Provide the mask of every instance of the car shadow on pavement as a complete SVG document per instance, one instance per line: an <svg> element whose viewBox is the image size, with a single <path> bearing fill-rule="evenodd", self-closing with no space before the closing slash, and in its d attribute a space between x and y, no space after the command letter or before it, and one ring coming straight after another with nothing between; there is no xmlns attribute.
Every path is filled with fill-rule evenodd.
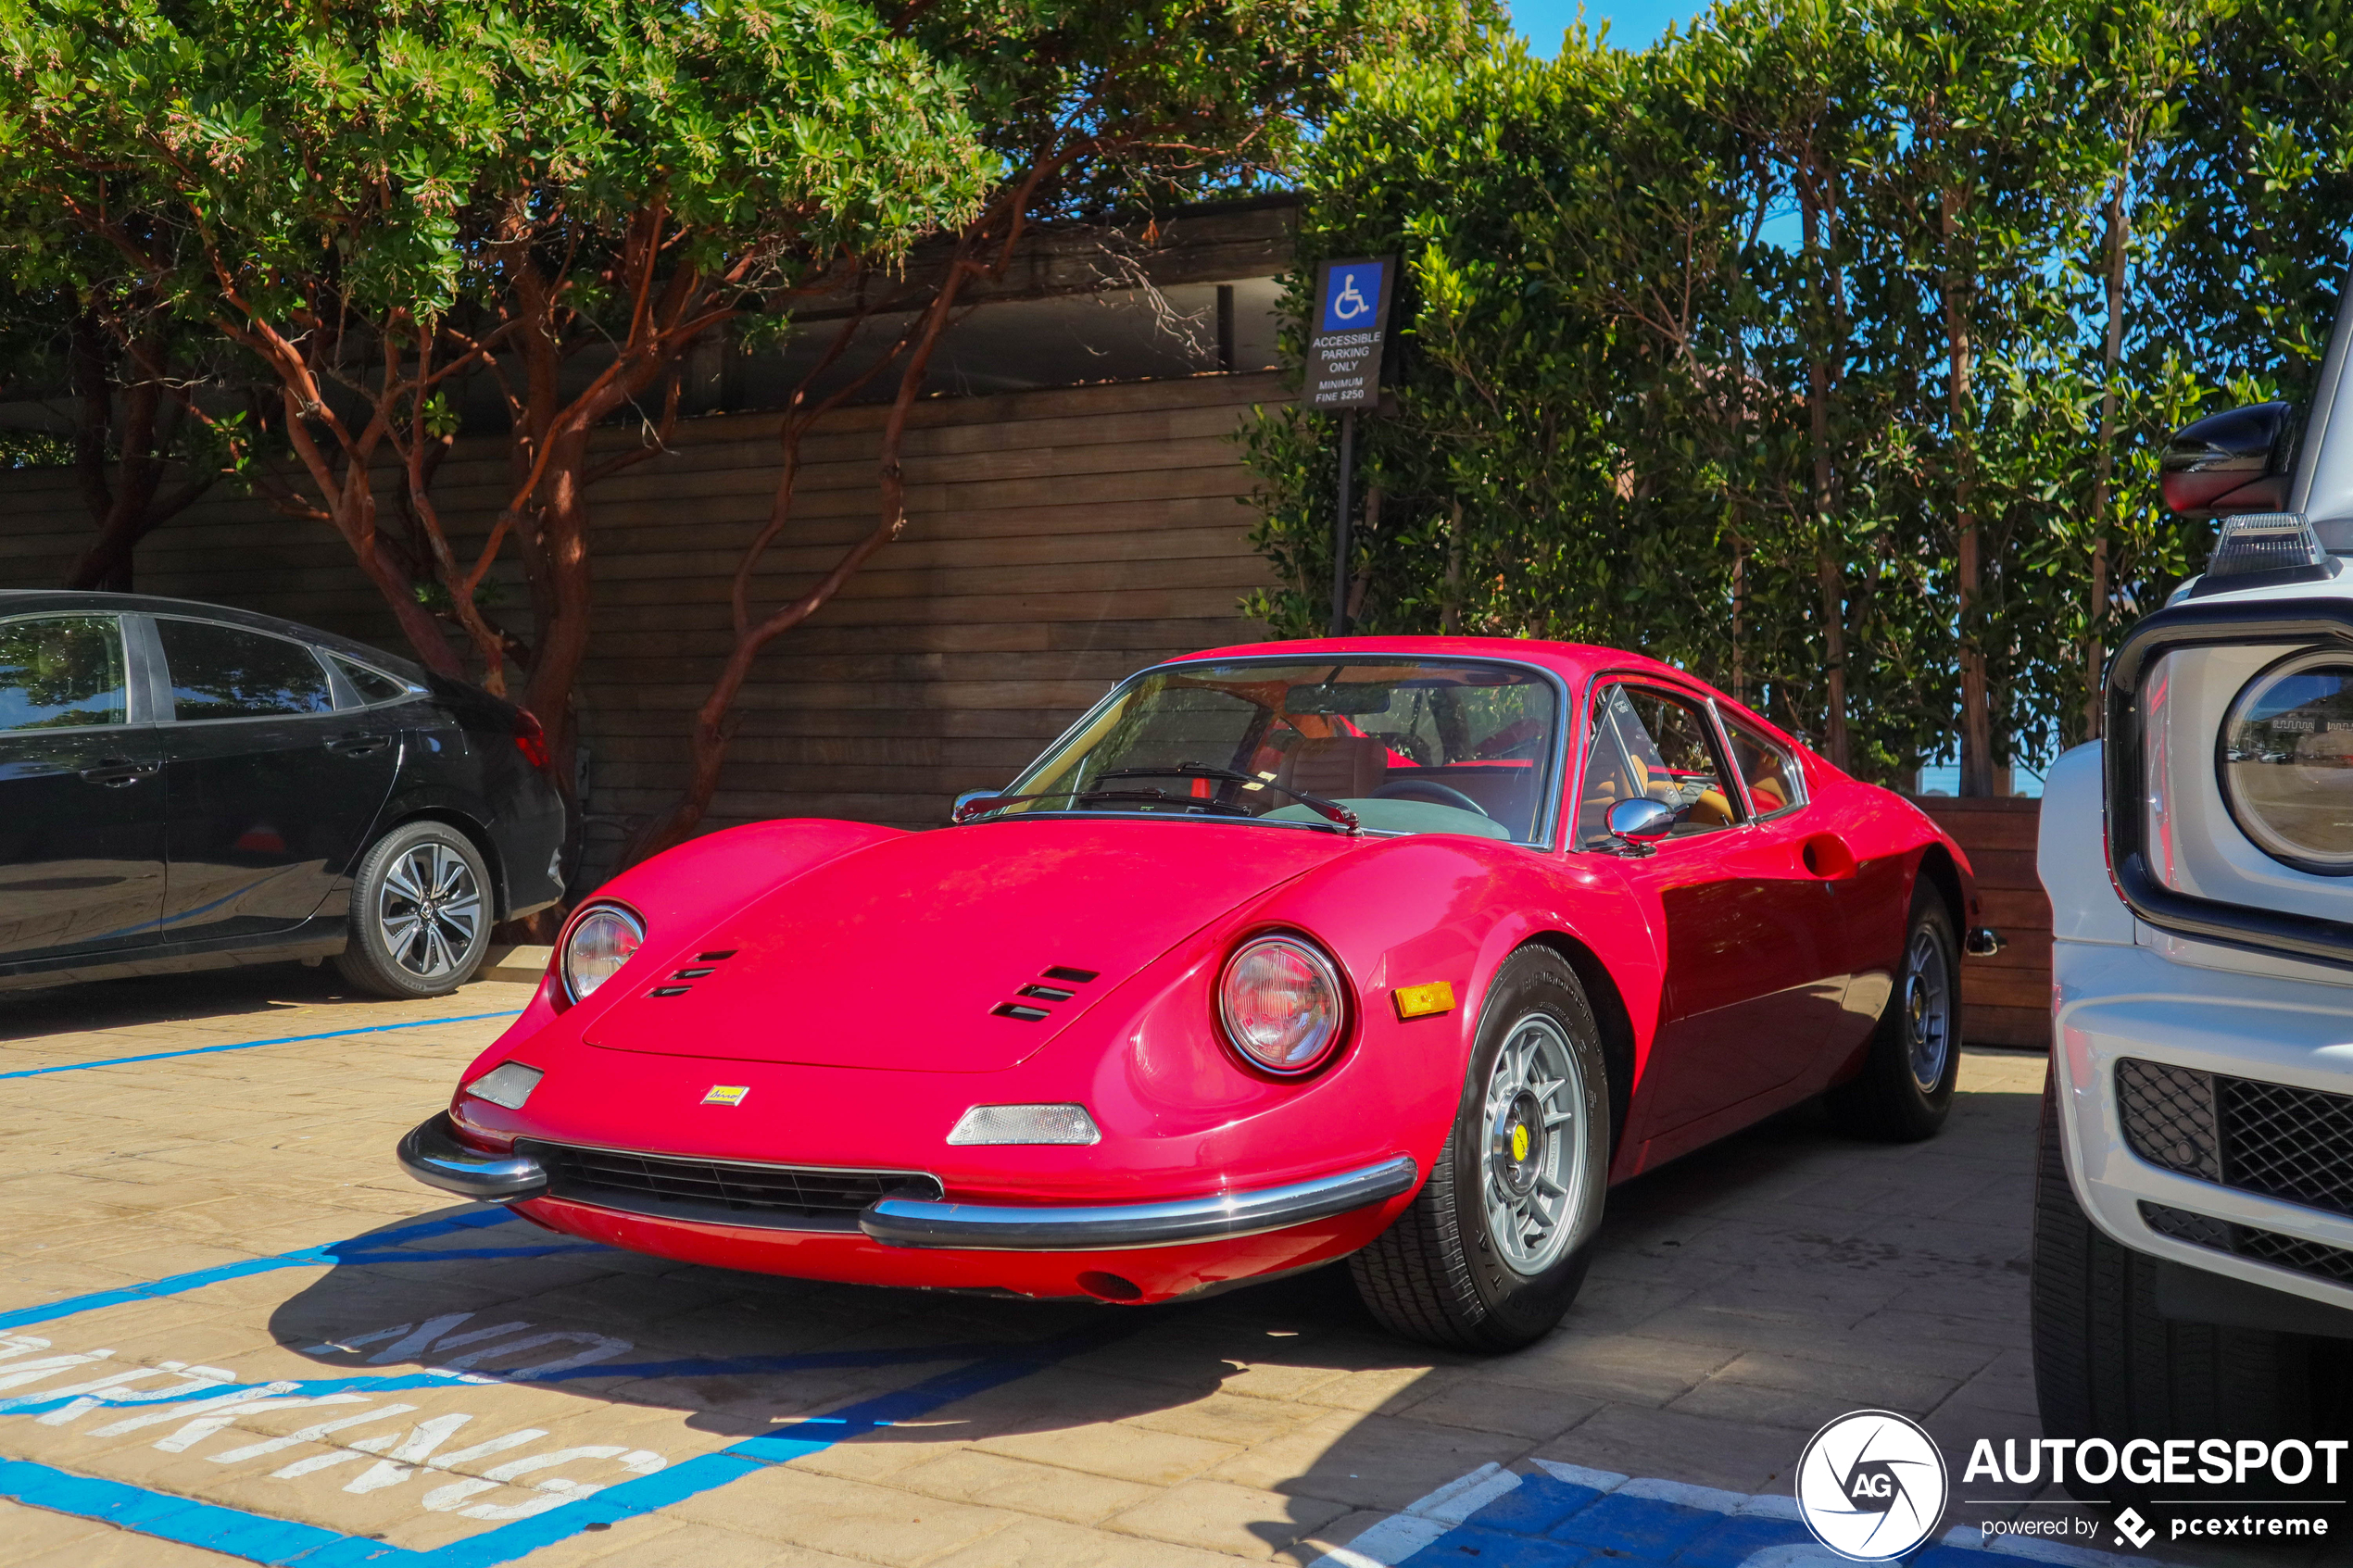
<svg viewBox="0 0 2353 1568"><path fill-rule="evenodd" d="M1586 1287L1560 1329L1529 1348L1497 1357L1434 1349L1387 1336L1355 1300L1343 1264L1204 1299L1144 1309L833 1285L722 1271L591 1247L476 1208L449 1209L384 1227L334 1249L339 1263L275 1309L271 1336L330 1378L449 1374L450 1391L401 1394L429 1414L436 1398L540 1411L560 1390L661 1447L646 1424L670 1423L680 1451L783 1435L810 1442L796 1469L966 1501L1032 1474L1070 1518L1260 1557L1271 1549L1300 1560L1482 1466L1539 1459L1745 1493L1783 1490L1807 1436L1826 1420L1865 1406L1917 1415L1958 1456L1974 1438L2037 1436L2023 1340L2029 1167L2036 1097L2014 1085L1963 1097L1944 1138L1906 1148L1853 1143L1802 1108L1617 1189ZM1005 1369L995 1382L887 1422L826 1422L969 1369Z"/></svg>

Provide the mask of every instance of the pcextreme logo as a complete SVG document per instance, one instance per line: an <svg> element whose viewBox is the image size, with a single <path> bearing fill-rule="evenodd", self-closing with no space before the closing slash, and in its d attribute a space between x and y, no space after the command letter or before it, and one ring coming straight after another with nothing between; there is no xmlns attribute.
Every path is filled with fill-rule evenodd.
<svg viewBox="0 0 2353 1568"><path fill-rule="evenodd" d="M1944 1462L1936 1444L1918 1424L1893 1412L1873 1410L1852 1412L1828 1424L1810 1439L1800 1460L1795 1481L1795 1495L1806 1524L1823 1545L1844 1558L1866 1562L1886 1562L1912 1550L1934 1532L1947 1504L1949 1483Z"/></svg>

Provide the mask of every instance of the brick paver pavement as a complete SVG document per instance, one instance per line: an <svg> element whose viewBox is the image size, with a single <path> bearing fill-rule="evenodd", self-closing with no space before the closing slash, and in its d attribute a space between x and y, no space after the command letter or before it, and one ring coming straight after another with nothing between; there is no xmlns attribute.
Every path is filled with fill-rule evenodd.
<svg viewBox="0 0 2353 1568"><path fill-rule="evenodd" d="M694 1268L578 1245L481 1208L447 1204L397 1172L390 1149L528 997L524 985L483 983L429 1005L353 999L324 972L285 966L0 997L0 1491L52 1505L0 1504L0 1565L170 1564L239 1561L723 1568L732 1564L1195 1568L1239 1560L1465 1562L1547 1564L1639 1552L1636 1540L1576 1541L1563 1501L1592 1472L1638 1478L1613 1510L1700 1506L1723 1550L1789 1539L1786 1521L1741 1499L1787 1490L1802 1444L1824 1420L1864 1406L1919 1416L1957 1464L1973 1440L2035 1434L2024 1316L2030 1155L2041 1060L1972 1052L1951 1126L1928 1146L1856 1146L1797 1112L1618 1191L1593 1274L1562 1331L1524 1353L1486 1359L1435 1353L1382 1336L1331 1271L1189 1305L1143 1311L814 1285ZM2030 1499L1953 1514L2007 1517Z"/></svg>

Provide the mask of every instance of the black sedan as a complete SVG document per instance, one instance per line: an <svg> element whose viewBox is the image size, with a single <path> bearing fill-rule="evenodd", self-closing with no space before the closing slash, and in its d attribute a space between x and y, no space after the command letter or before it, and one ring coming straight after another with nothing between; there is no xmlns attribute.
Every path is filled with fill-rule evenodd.
<svg viewBox="0 0 2353 1568"><path fill-rule="evenodd" d="M567 822L539 724L526 710L376 649L278 619L210 605L128 594L0 591L0 990L106 976L332 956L348 982L375 994L413 998L454 990L481 966L495 922L545 909L560 897Z"/></svg>

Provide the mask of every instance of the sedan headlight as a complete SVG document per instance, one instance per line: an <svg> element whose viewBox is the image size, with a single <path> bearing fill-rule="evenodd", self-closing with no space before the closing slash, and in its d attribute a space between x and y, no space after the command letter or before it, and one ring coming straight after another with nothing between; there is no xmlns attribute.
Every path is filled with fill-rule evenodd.
<svg viewBox="0 0 2353 1568"><path fill-rule="evenodd" d="M635 915L621 906L607 904L593 907L576 922L565 938L559 967L568 993L573 1001L584 1000L620 970L644 942L644 928Z"/></svg>
<svg viewBox="0 0 2353 1568"><path fill-rule="evenodd" d="M1258 937L1238 947L1226 964L1218 987L1219 1015L1229 1041L1252 1066L1286 1076L1305 1073L1322 1063L1339 1045L1343 1021L1343 997L1338 972L1329 959L1302 937L1274 935Z"/></svg>
<svg viewBox="0 0 2353 1568"><path fill-rule="evenodd" d="M2311 653L2275 666L2247 684L2233 703L2223 727L2218 765L2225 802L2243 832L2267 853L2301 870L2339 874L2353 871L2353 665L2340 653Z"/></svg>

